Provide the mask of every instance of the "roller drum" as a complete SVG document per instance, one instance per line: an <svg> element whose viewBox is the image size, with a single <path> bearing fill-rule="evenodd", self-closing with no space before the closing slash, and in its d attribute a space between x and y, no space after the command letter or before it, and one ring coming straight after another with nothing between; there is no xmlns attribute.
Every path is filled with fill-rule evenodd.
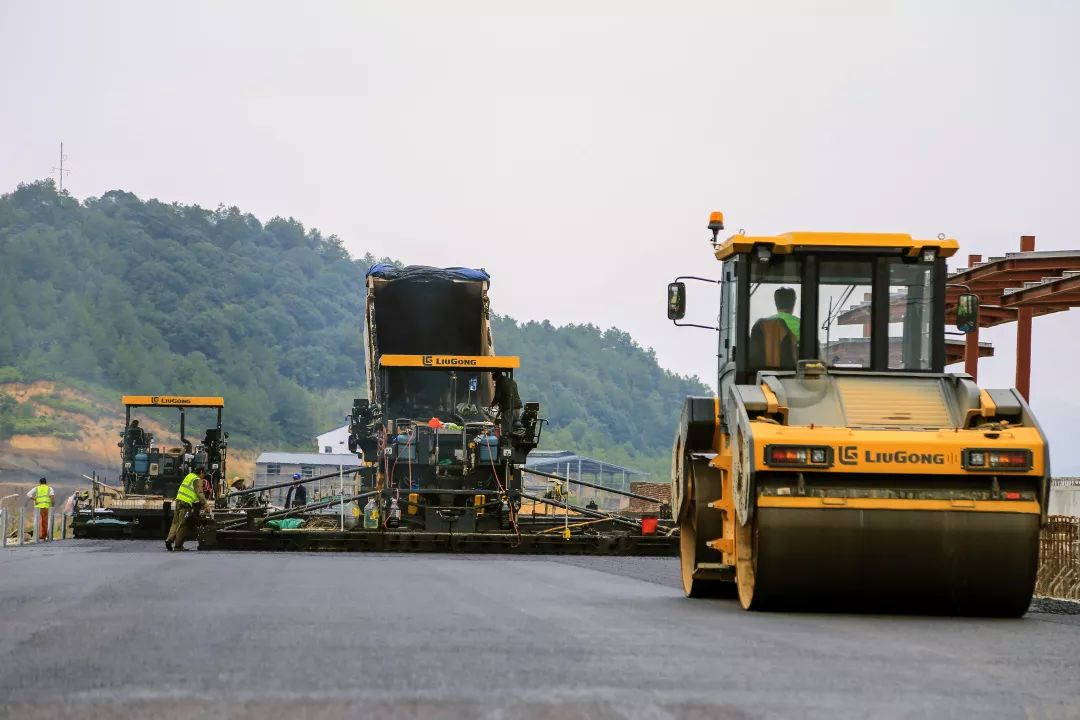
<svg viewBox="0 0 1080 720"><path fill-rule="evenodd" d="M780 508L758 507L752 530L755 565L752 608L757 609L817 609L1003 616L1022 616L1030 604L1037 574L1039 519L1037 515L997 512Z"/></svg>

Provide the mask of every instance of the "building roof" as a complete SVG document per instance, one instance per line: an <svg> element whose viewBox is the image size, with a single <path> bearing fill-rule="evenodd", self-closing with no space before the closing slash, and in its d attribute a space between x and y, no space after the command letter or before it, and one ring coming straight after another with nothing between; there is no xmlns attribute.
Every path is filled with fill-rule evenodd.
<svg viewBox="0 0 1080 720"><path fill-rule="evenodd" d="M269 463L293 465L305 465L359 467L361 463L355 454L322 453L280 452L262 452L256 460L256 464L265 464Z"/></svg>
<svg viewBox="0 0 1080 720"><path fill-rule="evenodd" d="M591 474L595 475L604 473L617 474L625 474L629 476L647 476L649 473L587 457L565 450L534 450L529 453L524 469L526 473L531 468L551 472L559 467L570 463L572 472L577 472L579 460L582 474Z"/></svg>
<svg viewBox="0 0 1080 720"><path fill-rule="evenodd" d="M340 432L343 430L347 431L349 426L350 425L346 424L318 434L317 433L316 438L317 438L334 433Z"/></svg>
<svg viewBox="0 0 1080 720"><path fill-rule="evenodd" d="M957 299L962 292L972 292L980 297L979 327L989 327L1015 321L1018 307L1032 307L1034 317L1066 310L1077 305L1077 297L1072 292L1076 283L1074 274L1066 275L1069 271L1080 271L1080 250L1042 251L1027 250L991 257L984 263L979 255L969 258L970 267L962 267L948 275L947 316L954 319Z"/></svg>
<svg viewBox="0 0 1080 720"><path fill-rule="evenodd" d="M1022 287L1004 289L1002 297L1002 305L1008 307L1054 306L1059 310L1080 306L1080 270L1064 270L1060 276L1043 277L1038 280L1023 282ZM1050 312L1055 311L1051 307Z"/></svg>

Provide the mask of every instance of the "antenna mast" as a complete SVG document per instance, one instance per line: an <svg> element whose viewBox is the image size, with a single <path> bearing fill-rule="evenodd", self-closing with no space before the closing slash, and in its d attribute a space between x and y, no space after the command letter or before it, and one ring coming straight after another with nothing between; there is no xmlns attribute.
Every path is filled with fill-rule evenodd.
<svg viewBox="0 0 1080 720"><path fill-rule="evenodd" d="M58 178L59 194L63 195L63 183L65 174L70 174L70 169L64 169L64 163L69 157L64 153L63 142L60 142L60 162L59 167L53 167L53 171L58 172Z"/></svg>

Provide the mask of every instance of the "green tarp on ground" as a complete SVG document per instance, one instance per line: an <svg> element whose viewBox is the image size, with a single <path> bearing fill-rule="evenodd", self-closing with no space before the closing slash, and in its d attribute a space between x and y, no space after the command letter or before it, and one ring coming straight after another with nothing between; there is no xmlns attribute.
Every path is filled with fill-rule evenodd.
<svg viewBox="0 0 1080 720"><path fill-rule="evenodd" d="M266 526L271 528L280 530L285 529L297 529L302 527L304 522L301 518L286 518L282 519L267 520Z"/></svg>

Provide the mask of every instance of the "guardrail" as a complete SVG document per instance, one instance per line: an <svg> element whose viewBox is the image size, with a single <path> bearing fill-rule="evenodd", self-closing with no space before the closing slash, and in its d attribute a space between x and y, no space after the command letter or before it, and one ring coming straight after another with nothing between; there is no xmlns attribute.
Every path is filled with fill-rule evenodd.
<svg viewBox="0 0 1080 720"><path fill-rule="evenodd" d="M25 507L20 507L17 513L4 509L0 509L0 549L42 542L48 540L55 541L71 538L70 527L71 516L67 513L57 513L55 508L50 508L47 523L50 537L44 539L40 537L40 529L36 510L27 514ZM30 527L26 526L28 518L30 522Z"/></svg>

